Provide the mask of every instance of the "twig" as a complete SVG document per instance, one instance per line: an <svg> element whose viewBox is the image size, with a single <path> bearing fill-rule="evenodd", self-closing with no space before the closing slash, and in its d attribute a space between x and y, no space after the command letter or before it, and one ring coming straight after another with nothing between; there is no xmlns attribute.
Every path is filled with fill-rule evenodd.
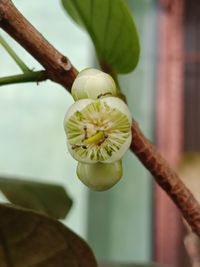
<svg viewBox="0 0 200 267"><path fill-rule="evenodd" d="M143 164L151 173L154 177L157 183L163 188L173 201L180 210L183 216L191 227L194 232L200 236L200 205L189 190L185 185L180 179L176 172L171 168L165 159L161 156L159 152L155 147L143 134L140 130L136 122L133 120L132 127L132 137L131 150L133 151Z"/></svg>
<svg viewBox="0 0 200 267"><path fill-rule="evenodd" d="M77 74L77 70L73 67L68 58L63 55L54 48L23 16L15 7L10 0L0 0L0 27L3 29L28 51L44 68L46 70L48 78L55 82L60 84L69 90Z"/></svg>
<svg viewBox="0 0 200 267"><path fill-rule="evenodd" d="M21 83L33 82L37 82L37 83L41 81L47 80L47 76L45 71L38 71L32 72L34 71L29 71L29 72L22 74L10 76L4 77L0 77L0 86L12 84Z"/></svg>
<svg viewBox="0 0 200 267"><path fill-rule="evenodd" d="M0 26L9 34L43 65L50 79L62 85L70 91L73 82L77 74L77 70L73 67L68 59L57 51L53 46L48 43L40 33L38 33L36 29L19 13L10 0L0 0ZM200 207L198 203L190 192L181 181L176 173L172 170L168 164L161 156L154 146L146 139L140 130L135 121L133 121L132 128L132 140L131 149L137 156L143 164L154 176L158 184L164 189L181 211L184 217L194 231L200 236Z"/></svg>
<svg viewBox="0 0 200 267"><path fill-rule="evenodd" d="M23 73L26 73L31 71L26 65L18 56L10 46L3 38L0 34L0 43L5 49L17 64L19 66Z"/></svg>

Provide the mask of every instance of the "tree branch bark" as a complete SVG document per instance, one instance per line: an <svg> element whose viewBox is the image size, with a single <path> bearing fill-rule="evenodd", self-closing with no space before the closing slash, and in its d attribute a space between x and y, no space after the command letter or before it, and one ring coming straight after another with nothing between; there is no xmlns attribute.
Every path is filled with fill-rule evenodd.
<svg viewBox="0 0 200 267"><path fill-rule="evenodd" d="M149 142L140 130L135 121L133 119L132 128L132 137L131 150L133 151L143 164L151 173L154 177L156 181L166 192L180 210L183 216L191 227L194 232L200 237L200 205L189 190L185 185L180 179L176 172L172 169L164 158L160 154L153 144Z"/></svg>
<svg viewBox="0 0 200 267"><path fill-rule="evenodd" d="M78 73L77 71L66 57L60 53L50 44L44 38L21 14L15 7L10 0L0 0L0 27L6 31L11 36L29 52L34 57L43 65L47 74L49 79L65 87L70 92L72 84ZM151 172L157 182L166 192L171 198L180 210L183 216L196 234L200 237L200 206L191 193L186 187L175 172L163 158L153 145L147 140L140 130L136 122L133 119L132 128L132 143L130 148L136 155L147 169Z"/></svg>

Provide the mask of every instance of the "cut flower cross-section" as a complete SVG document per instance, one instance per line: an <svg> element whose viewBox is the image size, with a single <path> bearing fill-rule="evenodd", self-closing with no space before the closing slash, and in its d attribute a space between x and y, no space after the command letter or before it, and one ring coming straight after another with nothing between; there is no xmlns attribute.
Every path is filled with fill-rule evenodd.
<svg viewBox="0 0 200 267"><path fill-rule="evenodd" d="M114 162L122 158L122 157L129 147L131 142L131 121L132 121L130 112L126 104L120 99L116 97L108 97L97 100L87 99L79 100L73 104L67 112L64 121L64 126L66 133L69 152L78 161L85 163L97 163L95 162L109 163Z"/></svg>

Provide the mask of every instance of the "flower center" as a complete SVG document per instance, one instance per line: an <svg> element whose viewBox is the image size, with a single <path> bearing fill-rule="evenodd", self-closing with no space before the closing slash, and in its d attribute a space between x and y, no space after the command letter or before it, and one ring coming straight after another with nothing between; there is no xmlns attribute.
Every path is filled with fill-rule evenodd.
<svg viewBox="0 0 200 267"><path fill-rule="evenodd" d="M94 144L99 143L103 138L104 140L105 135L104 131L100 131L98 132L94 135L88 138L83 142L86 144Z"/></svg>

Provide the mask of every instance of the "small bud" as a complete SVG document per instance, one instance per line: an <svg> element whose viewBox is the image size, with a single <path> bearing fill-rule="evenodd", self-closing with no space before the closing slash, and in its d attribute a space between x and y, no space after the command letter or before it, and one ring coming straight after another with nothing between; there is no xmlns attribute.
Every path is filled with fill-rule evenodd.
<svg viewBox="0 0 200 267"><path fill-rule="evenodd" d="M79 162L77 166L77 175L80 180L87 186L91 189L94 190L99 191L103 191L108 189L115 185L121 178L122 176L122 161L120 160L113 163L105 164L107 163L99 163L91 164L81 163Z"/></svg>
<svg viewBox="0 0 200 267"><path fill-rule="evenodd" d="M97 99L102 97L113 96L117 96L117 91L115 83L112 77L109 75L99 70L91 68L88 68L81 71L76 78L72 86L72 95L75 101L88 98L91 99Z"/></svg>

